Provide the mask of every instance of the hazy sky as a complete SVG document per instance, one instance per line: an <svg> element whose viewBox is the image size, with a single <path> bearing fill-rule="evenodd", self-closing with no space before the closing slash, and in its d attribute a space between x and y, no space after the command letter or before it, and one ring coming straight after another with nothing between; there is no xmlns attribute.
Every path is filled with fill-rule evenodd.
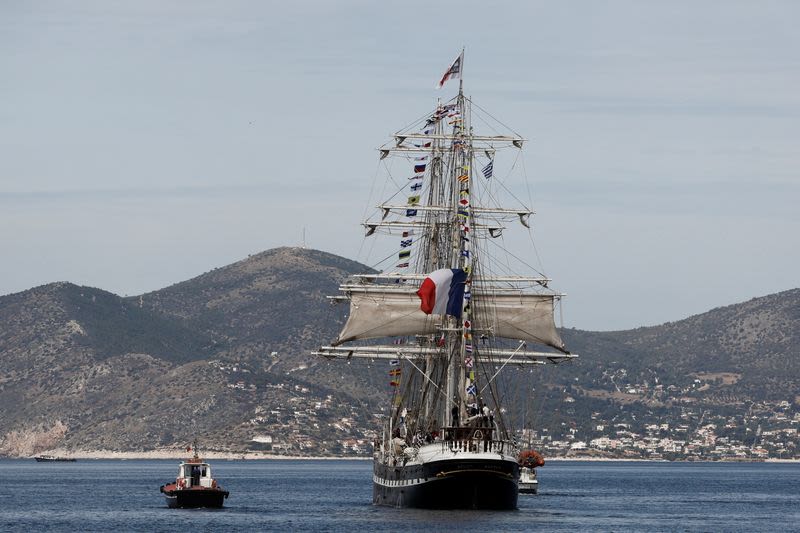
<svg viewBox="0 0 800 533"><path fill-rule="evenodd" d="M226 2L100 1L2 1L0 9L0 295L55 281L69 281L130 295L161 288L272 247L300 244L305 226L308 246L356 259L363 235L360 226L380 147L389 135L434 107L437 96L451 97L457 83L436 92L435 83L462 46L466 46L465 87L478 103L531 140L524 160L533 188L537 245L547 273L568 296L564 308L565 326L596 330L621 329L661 323L800 285L800 31L799 1L439 2L422 1Z"/></svg>

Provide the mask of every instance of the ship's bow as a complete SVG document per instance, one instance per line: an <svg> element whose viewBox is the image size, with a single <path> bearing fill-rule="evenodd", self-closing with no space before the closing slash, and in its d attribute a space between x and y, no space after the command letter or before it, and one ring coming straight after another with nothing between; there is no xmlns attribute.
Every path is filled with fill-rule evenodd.
<svg viewBox="0 0 800 533"><path fill-rule="evenodd" d="M376 458L374 468L373 503L398 507L441 509L479 509L512 510L517 508L519 467L513 456L492 452L452 451L448 446L436 444L420 448L415 458L396 464Z"/></svg>

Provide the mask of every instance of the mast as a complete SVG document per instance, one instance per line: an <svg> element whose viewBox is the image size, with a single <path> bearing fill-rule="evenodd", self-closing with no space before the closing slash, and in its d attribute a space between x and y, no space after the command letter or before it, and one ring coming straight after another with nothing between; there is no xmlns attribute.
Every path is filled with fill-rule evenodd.
<svg viewBox="0 0 800 533"><path fill-rule="evenodd" d="M460 65L459 88L459 98L463 100L463 85L464 75L463 77L464 69L464 56L465 48L466 47L462 46L462 51L460 57Z"/></svg>
<svg viewBox="0 0 800 533"><path fill-rule="evenodd" d="M446 268L462 269L466 274L466 286L469 287L471 282L471 261L468 243L468 235L471 218L468 208L469 198L471 142L465 135L468 118L463 91L463 61L464 51L462 47L459 70L459 92L456 98L457 115L454 119L453 131L447 151L450 161L447 183L446 201L439 205L449 205L449 248L456 252ZM444 420L451 420L448 425L459 426L467 407L467 377L465 365L465 348L471 334L464 326L468 322L468 311L462 303L461 317L457 318L447 315L443 317L443 334L446 330L447 342L447 352L445 365L446 379L446 396L448 401L444 402L442 416ZM450 415L451 406L457 408L458 418Z"/></svg>
<svg viewBox="0 0 800 533"><path fill-rule="evenodd" d="M458 265L466 274L466 287L470 287L472 275L471 261L468 239L469 227L472 222L469 210L470 164L472 142L465 135L465 128L468 124L469 117L465 104L465 100L463 92L463 48L461 58L461 73L459 81L458 108L462 115L462 121L457 129L458 143L453 142L454 167L460 169L453 183L458 189L458 196L454 198L456 231L454 233L454 248L458 250ZM467 370L465 360L467 343L472 341L468 336L472 334L464 325L469 323L469 309L462 309L462 316L455 328L459 335L457 347L458 359L455 364L458 381L459 405L460 411L466 414L467 403ZM461 200L467 201L466 207L461 205Z"/></svg>

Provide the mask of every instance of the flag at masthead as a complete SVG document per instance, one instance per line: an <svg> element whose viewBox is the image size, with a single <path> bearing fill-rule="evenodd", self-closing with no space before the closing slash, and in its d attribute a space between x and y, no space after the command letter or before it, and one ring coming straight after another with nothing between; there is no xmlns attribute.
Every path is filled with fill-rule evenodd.
<svg viewBox="0 0 800 533"><path fill-rule="evenodd" d="M441 89L445 83L449 80L453 78L457 78L462 79L461 76L463 68L464 49L462 51L444 74L440 80L437 86L438 89Z"/></svg>

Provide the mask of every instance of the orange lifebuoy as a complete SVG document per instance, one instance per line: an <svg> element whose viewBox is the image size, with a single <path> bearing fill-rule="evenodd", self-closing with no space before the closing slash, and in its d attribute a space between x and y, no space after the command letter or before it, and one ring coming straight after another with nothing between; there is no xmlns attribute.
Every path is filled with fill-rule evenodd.
<svg viewBox="0 0 800 533"><path fill-rule="evenodd" d="M185 480L182 478L178 478L176 484L178 488L183 488L185 484Z"/></svg>

